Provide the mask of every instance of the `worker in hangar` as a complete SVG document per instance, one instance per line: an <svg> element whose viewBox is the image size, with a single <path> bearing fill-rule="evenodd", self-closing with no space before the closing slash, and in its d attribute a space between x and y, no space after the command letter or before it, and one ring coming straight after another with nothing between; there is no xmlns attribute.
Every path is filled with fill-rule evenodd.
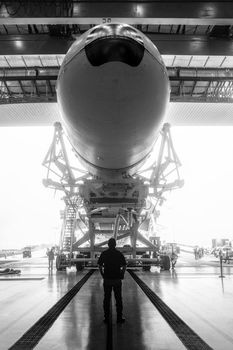
<svg viewBox="0 0 233 350"><path fill-rule="evenodd" d="M117 316L117 323L124 323L125 319L122 315L123 310L122 295L122 281L126 268L126 261L124 255L120 251L116 249L116 241L114 238L110 238L108 242L109 249L105 250L101 255L98 261L100 272L104 280L103 284L104 290L104 299L103 303L104 313L104 322L109 323L111 294L113 289L115 295Z"/></svg>

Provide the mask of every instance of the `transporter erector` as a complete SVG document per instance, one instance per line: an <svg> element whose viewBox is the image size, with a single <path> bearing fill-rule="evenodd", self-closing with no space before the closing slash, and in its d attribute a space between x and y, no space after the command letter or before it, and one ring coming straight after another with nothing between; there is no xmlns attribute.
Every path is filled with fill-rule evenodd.
<svg viewBox="0 0 233 350"><path fill-rule="evenodd" d="M164 192L182 186L178 169L180 163L172 143L169 124L162 124L169 101L170 89L168 74L160 54L154 44L140 31L126 24L112 23L97 26L89 30L75 41L64 58L57 81L57 98L63 124L56 123L53 141L43 163L48 169L47 179L43 180L46 186L64 191L65 209L63 215L63 225L56 268L60 269L76 262L85 255L93 262L95 258L104 248L111 235L116 238L119 248L135 260L139 254L155 252L158 248L151 237L155 236L155 224L158 213L157 206L164 201ZM71 163L66 138L67 138L80 166ZM156 157L153 150L158 147Z"/></svg>

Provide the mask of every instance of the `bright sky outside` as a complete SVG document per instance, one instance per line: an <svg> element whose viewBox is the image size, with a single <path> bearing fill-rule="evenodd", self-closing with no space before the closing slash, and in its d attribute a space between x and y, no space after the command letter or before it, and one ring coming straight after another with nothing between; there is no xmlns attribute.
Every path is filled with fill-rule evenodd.
<svg viewBox="0 0 233 350"><path fill-rule="evenodd" d="M181 174L185 181L184 187L168 195L165 203L160 209L161 214L158 221L161 232L165 240L196 244L211 244L211 238L228 238L233 239L233 157L233 127L173 127L171 130L176 151L182 163ZM46 169L41 165L52 140L53 132L53 127L1 127L0 132L0 156L1 161L0 184L0 249L13 248L21 248L26 245L45 243L58 244L61 225L60 215L59 211L64 208L64 204L53 191L43 186L42 179L46 177Z"/></svg>
<svg viewBox="0 0 233 350"><path fill-rule="evenodd" d="M23 246L41 243L58 243L60 231L60 215L59 210L64 208L63 202L56 196L54 199L54 191L44 187L41 180L46 177L46 168L41 166L53 137L53 127L2 127L0 130L0 157L1 161L0 184L0 248L22 248Z"/></svg>

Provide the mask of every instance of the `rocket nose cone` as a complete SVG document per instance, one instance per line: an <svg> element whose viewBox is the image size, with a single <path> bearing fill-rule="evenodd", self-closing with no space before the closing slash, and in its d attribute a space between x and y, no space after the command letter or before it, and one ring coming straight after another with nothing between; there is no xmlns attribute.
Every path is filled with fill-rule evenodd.
<svg viewBox="0 0 233 350"><path fill-rule="evenodd" d="M127 37L107 37L103 38L99 38L93 41L89 44L85 46L85 50L86 54L88 60L92 66L99 66L109 62L121 62L129 65L135 67L139 65L143 58L144 54L144 46L135 40Z"/></svg>

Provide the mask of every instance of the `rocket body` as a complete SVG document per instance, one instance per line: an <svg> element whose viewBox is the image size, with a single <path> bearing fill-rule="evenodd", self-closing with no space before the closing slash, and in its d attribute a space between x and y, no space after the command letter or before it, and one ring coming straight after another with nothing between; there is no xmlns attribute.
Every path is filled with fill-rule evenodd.
<svg viewBox="0 0 233 350"><path fill-rule="evenodd" d="M97 26L91 29L77 39L71 47L64 60L59 73L57 84L57 96L64 127L77 155L89 171L95 175L127 173L132 174L142 165L150 153L156 140L163 121L169 100L170 90L169 81L166 68L156 47L146 36L131 26L119 24L109 24Z"/></svg>

